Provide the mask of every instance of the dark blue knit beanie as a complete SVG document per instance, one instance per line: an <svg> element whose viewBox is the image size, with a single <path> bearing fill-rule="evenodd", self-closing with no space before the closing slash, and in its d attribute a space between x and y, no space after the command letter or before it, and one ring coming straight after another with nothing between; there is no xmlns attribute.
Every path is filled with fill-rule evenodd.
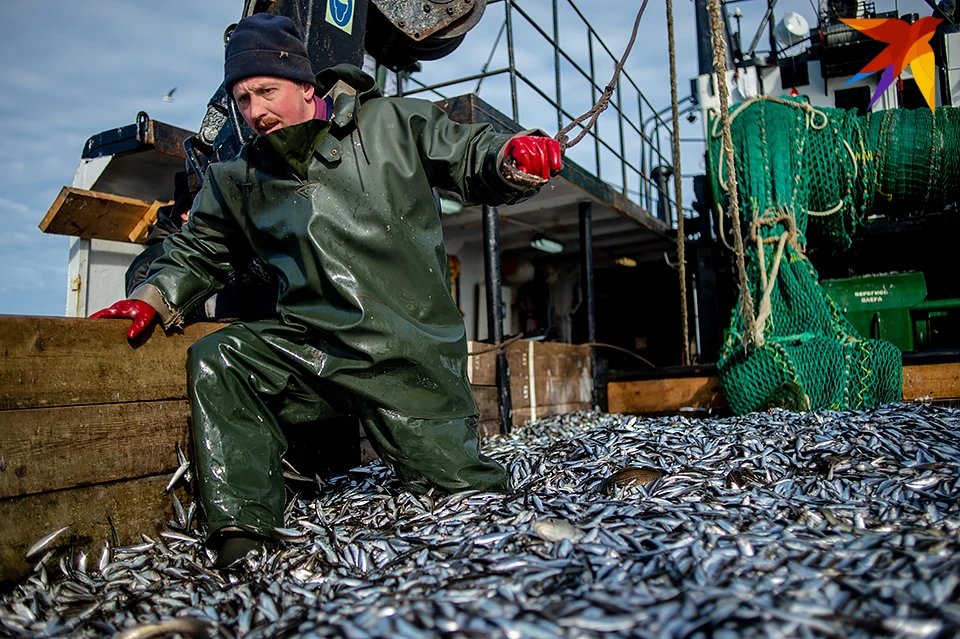
<svg viewBox="0 0 960 639"><path fill-rule="evenodd" d="M239 21L228 41L225 51L224 80L228 91L236 81L249 77L263 75L283 78L316 86L315 76L312 69L306 48L292 20L287 17L258 13Z"/></svg>

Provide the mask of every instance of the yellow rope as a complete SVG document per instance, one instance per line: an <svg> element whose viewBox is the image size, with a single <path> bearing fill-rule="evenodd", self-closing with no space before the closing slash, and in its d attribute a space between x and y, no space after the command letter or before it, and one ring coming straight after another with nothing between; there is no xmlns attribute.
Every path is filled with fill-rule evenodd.
<svg viewBox="0 0 960 639"><path fill-rule="evenodd" d="M676 65L673 8L672 0L666 0L668 41L670 73L673 137L673 154L677 228L677 246L679 266L680 306L683 342L684 364L688 366L691 362L690 353L685 262L685 237L684 220L682 204L682 179L679 136L679 110Z"/></svg>
<svg viewBox="0 0 960 639"><path fill-rule="evenodd" d="M741 313L744 317L745 323L744 345L748 350L753 346L756 330L753 312L753 301L745 269L744 248L740 227L739 200L734 163L734 155L730 125L729 99L726 72L726 55L724 33L724 20L719 0L710 0L707 6L710 17L714 61L720 105L720 118L722 125L722 149L727 161L727 180L730 196L729 214L733 222L734 246L739 277Z"/></svg>

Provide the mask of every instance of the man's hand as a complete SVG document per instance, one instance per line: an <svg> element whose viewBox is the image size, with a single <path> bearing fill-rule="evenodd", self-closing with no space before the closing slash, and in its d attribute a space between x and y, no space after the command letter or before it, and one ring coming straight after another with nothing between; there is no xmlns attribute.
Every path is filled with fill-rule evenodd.
<svg viewBox="0 0 960 639"><path fill-rule="evenodd" d="M523 172L546 180L562 168L562 154L559 142L549 137L531 136L519 136L508 141L505 151L505 156L511 156L516 160L517 168Z"/></svg>
<svg viewBox="0 0 960 639"><path fill-rule="evenodd" d="M146 329L155 318L156 310L144 301L130 299L119 301L110 307L99 311L89 317L94 318L123 318L132 319L133 323L127 334L128 339L133 339Z"/></svg>

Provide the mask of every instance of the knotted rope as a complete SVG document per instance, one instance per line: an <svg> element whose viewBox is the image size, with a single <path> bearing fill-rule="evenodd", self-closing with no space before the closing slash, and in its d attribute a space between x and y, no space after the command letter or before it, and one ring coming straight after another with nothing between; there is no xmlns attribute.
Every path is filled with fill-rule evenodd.
<svg viewBox="0 0 960 639"><path fill-rule="evenodd" d="M717 88L720 101L720 119L722 126L722 142L723 156L726 160L727 178L726 182L730 195L729 213L733 223L734 247L739 278L740 298L740 311L745 321L744 346L749 349L753 346L756 329L752 298L745 268L744 247L740 227L739 201L733 154L728 88L726 78L726 46L724 36L724 21L719 0L710 0L707 6L710 16L714 63L717 79Z"/></svg>
<svg viewBox="0 0 960 639"><path fill-rule="evenodd" d="M757 245L762 294L758 312L751 338L753 343L757 348L765 344L764 329L772 311L771 295L778 276L786 245L788 244L802 257L805 249L798 242L798 234L794 212L783 207L775 209L769 209L751 223L750 237ZM779 236L761 237L760 228L766 226L775 226L782 223L787 227ZM767 272L765 249L765 244L778 244L769 276Z"/></svg>
<svg viewBox="0 0 960 639"><path fill-rule="evenodd" d="M674 32L673 4L671 0L666 0L668 42L670 74L673 136L673 153L677 230L677 247L679 267L680 301L680 310L683 340L684 364L690 365L690 353L685 262L685 224L682 205L682 180L679 131L679 110Z"/></svg>

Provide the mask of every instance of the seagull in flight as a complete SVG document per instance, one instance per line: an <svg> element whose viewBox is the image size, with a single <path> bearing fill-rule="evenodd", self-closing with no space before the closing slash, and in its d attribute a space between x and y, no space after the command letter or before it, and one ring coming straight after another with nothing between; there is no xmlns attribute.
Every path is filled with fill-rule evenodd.
<svg viewBox="0 0 960 639"><path fill-rule="evenodd" d="M173 95L176 90L177 87L172 88L167 94L162 97L163 102L174 102L174 100Z"/></svg>
<svg viewBox="0 0 960 639"><path fill-rule="evenodd" d="M929 42L942 18L924 17L911 25L901 19L840 19L846 24L874 39L889 44L876 57L845 84L850 84L879 71L883 72L875 92L868 106L868 110L901 73L908 64L911 68L919 89L932 109L934 104L935 66L934 54Z"/></svg>

